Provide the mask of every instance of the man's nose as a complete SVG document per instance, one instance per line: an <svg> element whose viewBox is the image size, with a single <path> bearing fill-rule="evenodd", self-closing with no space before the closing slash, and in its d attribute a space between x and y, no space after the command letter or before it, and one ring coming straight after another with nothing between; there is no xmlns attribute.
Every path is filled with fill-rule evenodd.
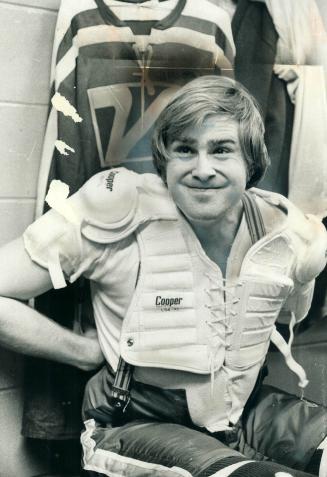
<svg viewBox="0 0 327 477"><path fill-rule="evenodd" d="M202 181L206 181L215 176L216 172L212 165L210 158L208 157L206 153L199 153L195 159L195 162L194 167L192 171L192 176Z"/></svg>

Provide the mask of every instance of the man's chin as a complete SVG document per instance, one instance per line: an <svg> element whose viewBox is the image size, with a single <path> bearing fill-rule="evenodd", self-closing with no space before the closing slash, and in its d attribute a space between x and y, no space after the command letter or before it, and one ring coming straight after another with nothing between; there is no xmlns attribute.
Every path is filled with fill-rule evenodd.
<svg viewBox="0 0 327 477"><path fill-rule="evenodd" d="M191 224L192 223L202 224L204 225L217 222L219 219L219 215L217 211L213 212L205 211L201 210L197 211L192 211L189 213L184 213L184 214Z"/></svg>

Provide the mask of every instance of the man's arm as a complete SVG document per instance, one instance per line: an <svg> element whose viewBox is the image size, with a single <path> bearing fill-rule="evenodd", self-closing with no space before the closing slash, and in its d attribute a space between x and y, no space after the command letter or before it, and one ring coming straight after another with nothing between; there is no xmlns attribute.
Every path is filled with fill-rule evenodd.
<svg viewBox="0 0 327 477"><path fill-rule="evenodd" d="M0 248L0 345L17 352L53 360L76 366L84 370L90 370L95 368L104 360L97 340L83 337L74 333L42 315L35 310L16 300L26 300L39 295L52 288L49 272L32 261L25 249L23 239L20 238Z"/></svg>

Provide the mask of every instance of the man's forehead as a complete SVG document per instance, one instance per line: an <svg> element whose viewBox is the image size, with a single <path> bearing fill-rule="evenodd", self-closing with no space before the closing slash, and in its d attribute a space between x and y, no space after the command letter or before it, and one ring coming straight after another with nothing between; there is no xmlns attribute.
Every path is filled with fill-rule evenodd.
<svg viewBox="0 0 327 477"><path fill-rule="evenodd" d="M193 143L202 138L205 138L211 141L237 140L239 135L239 123L232 117L223 114L221 115L216 115L207 117L202 122L187 127L180 131L176 131L172 136L173 141L177 140L181 142Z"/></svg>

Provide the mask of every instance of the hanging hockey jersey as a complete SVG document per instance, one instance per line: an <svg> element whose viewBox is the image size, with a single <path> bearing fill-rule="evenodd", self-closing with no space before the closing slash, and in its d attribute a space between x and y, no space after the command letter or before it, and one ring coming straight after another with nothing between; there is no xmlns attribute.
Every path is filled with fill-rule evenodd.
<svg viewBox="0 0 327 477"><path fill-rule="evenodd" d="M72 192L79 188L88 178L102 168L123 165L138 172L153 171L151 159L150 140L153 123L171 96L179 87L195 77L207 74L232 74L234 50L229 16L224 10L207 1L189 0L150 0L138 5L130 2L95 0L64 0L60 9L54 48L52 70L53 94L58 93L67 100L76 111L75 116L66 116L52 107L50 111L41 167L38 193L39 199L38 213L42 211L45 192L50 179L60 178L70 185Z"/></svg>

